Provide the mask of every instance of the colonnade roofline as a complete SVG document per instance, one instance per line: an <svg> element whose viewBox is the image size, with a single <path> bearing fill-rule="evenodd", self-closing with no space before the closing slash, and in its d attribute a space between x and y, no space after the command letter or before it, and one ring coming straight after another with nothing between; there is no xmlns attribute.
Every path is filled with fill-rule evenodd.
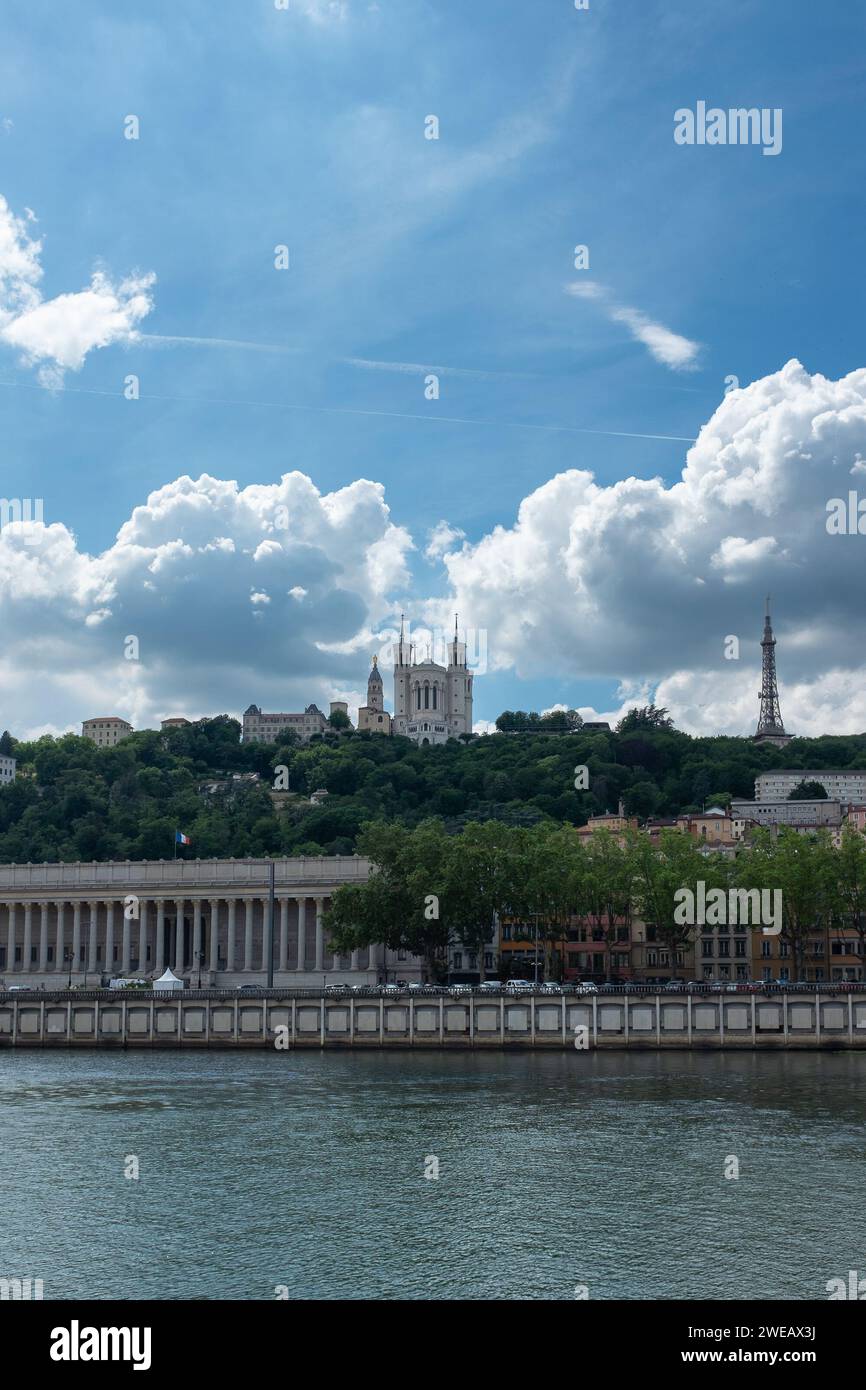
<svg viewBox="0 0 866 1390"><path fill-rule="evenodd" d="M274 863L276 892L285 894L304 889L309 897L316 891L326 892L346 883L365 881L370 871L370 860L354 856L323 856L233 859L160 860L22 864L0 864L0 895L22 891L37 893L46 890L98 890L132 888L164 891L222 889L267 891L270 863Z"/></svg>

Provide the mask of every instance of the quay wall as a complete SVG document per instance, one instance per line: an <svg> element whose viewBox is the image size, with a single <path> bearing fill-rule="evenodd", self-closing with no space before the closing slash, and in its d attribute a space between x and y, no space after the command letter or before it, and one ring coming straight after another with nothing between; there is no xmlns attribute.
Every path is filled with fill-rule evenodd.
<svg viewBox="0 0 866 1390"><path fill-rule="evenodd" d="M712 996L673 994L581 998L545 995L522 997L381 996L335 997L322 994L236 994L207 990L172 995L105 991L0 995L0 1048L312 1048L579 1049L866 1049L866 993Z"/></svg>

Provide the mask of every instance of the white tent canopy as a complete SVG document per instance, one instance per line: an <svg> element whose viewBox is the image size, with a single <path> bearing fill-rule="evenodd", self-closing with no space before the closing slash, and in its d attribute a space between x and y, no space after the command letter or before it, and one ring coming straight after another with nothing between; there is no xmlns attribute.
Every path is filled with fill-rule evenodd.
<svg viewBox="0 0 866 1390"><path fill-rule="evenodd" d="M163 975L153 983L153 990L165 990L172 991L183 990L184 986L183 981L180 979L168 968Z"/></svg>

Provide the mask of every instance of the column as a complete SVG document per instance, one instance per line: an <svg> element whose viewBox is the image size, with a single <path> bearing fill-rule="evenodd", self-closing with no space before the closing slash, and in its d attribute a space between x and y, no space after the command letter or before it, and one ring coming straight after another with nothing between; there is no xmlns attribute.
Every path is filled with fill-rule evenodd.
<svg viewBox="0 0 866 1390"><path fill-rule="evenodd" d="M374 972L378 975L379 968L378 957L378 947L376 943L369 945L368 952L368 971Z"/></svg>
<svg viewBox="0 0 866 1390"><path fill-rule="evenodd" d="M262 898L263 915L262 920L263 925L261 961L262 972L268 972L268 927L269 897ZM270 942L270 948L271 958L273 958L278 926L278 910L279 904L275 897L273 927Z"/></svg>
<svg viewBox="0 0 866 1390"><path fill-rule="evenodd" d="M139 900L139 913L140 911L138 938L138 972L143 975L147 973L148 966L147 959L148 902L147 900Z"/></svg>
<svg viewBox="0 0 866 1390"><path fill-rule="evenodd" d="M184 969L184 900L176 900L176 930L174 974L181 976Z"/></svg>
<svg viewBox="0 0 866 1390"><path fill-rule="evenodd" d="M65 902L58 900L55 904L56 918L55 950L54 971L59 972L64 971L64 956L65 942L64 938L65 916Z"/></svg>
<svg viewBox="0 0 866 1390"><path fill-rule="evenodd" d="M354 972L359 970L359 951L356 947L351 954L351 958L350 969Z"/></svg>
<svg viewBox="0 0 866 1390"><path fill-rule="evenodd" d="M279 970L284 973L288 968L288 912L289 904L288 899L284 898L280 900L280 937L279 960Z"/></svg>
<svg viewBox="0 0 866 1390"><path fill-rule="evenodd" d="M335 971L340 969L342 964L342 957L336 951L330 940L328 944L332 954L331 970ZM324 911L324 901L323 903L323 913Z"/></svg>
<svg viewBox="0 0 866 1390"><path fill-rule="evenodd" d="M80 971L81 959L81 902L76 900L73 904L73 935L72 950L71 973L76 973Z"/></svg>
<svg viewBox="0 0 866 1390"><path fill-rule="evenodd" d="M202 950L202 899L193 899L193 952L192 961L195 974L195 983L197 984L203 963Z"/></svg>
<svg viewBox="0 0 866 1390"><path fill-rule="evenodd" d="M219 913L220 899L210 900L210 926L208 970L212 973L216 974L219 962Z"/></svg>
<svg viewBox="0 0 866 1390"><path fill-rule="evenodd" d="M90 910L90 919L88 943L88 973L96 974L98 967L97 962L98 928L99 902L95 901L89 904Z"/></svg>
<svg viewBox="0 0 866 1390"><path fill-rule="evenodd" d="M298 908L298 947L297 968L300 972L306 969L306 898L297 898Z"/></svg>
<svg viewBox="0 0 866 1390"><path fill-rule="evenodd" d="M7 953L7 968L8 972L14 972L16 968L15 954L16 948L17 903L9 901L8 906Z"/></svg>
<svg viewBox="0 0 866 1390"><path fill-rule="evenodd" d="M39 956L38 968L40 973L46 973L48 965L48 901L39 902L40 913Z"/></svg>
<svg viewBox="0 0 866 1390"><path fill-rule="evenodd" d="M236 938L236 914L237 902L236 898L229 898L228 903L227 952L226 964L227 972L233 972L235 968Z"/></svg>
<svg viewBox="0 0 866 1390"><path fill-rule="evenodd" d="M114 924L115 904L114 900L107 900L106 905L105 956L104 961L104 970L109 976L114 973Z"/></svg>
<svg viewBox="0 0 866 1390"><path fill-rule="evenodd" d="M315 903L315 969L318 973L324 970L324 939L323 916L323 902L322 898L316 898Z"/></svg>
<svg viewBox="0 0 866 1390"><path fill-rule="evenodd" d="M122 953L121 974L126 978L131 972L131 932L132 924L128 912L128 908L124 903L122 926Z"/></svg>
<svg viewBox="0 0 866 1390"><path fill-rule="evenodd" d="M245 919L244 940L244 971L252 971L253 931L253 918L254 898L244 898Z"/></svg>
<svg viewBox="0 0 866 1390"><path fill-rule="evenodd" d="M157 899L156 939L155 946L155 961L154 974L157 979L164 973L165 965L165 900Z"/></svg>
<svg viewBox="0 0 866 1390"><path fill-rule="evenodd" d="M24 939L22 955L22 970L29 973L31 969L32 939L32 904L25 902L24 909Z"/></svg>

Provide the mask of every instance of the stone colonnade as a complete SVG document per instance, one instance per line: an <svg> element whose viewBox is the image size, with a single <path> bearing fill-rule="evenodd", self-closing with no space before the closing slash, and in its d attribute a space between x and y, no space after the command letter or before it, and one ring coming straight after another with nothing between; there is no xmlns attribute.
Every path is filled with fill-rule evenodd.
<svg viewBox="0 0 866 1390"><path fill-rule="evenodd" d="M0 968L7 979L15 974L77 978L102 975L159 977L169 966L177 975L218 977L267 971L267 896L240 894L229 896L176 896L170 892L154 895L39 897L23 901L0 897ZM378 972L383 962L382 947L362 948L343 958L334 954L325 938L324 915L328 896L277 893L274 914L274 969L276 973L353 971Z"/></svg>

